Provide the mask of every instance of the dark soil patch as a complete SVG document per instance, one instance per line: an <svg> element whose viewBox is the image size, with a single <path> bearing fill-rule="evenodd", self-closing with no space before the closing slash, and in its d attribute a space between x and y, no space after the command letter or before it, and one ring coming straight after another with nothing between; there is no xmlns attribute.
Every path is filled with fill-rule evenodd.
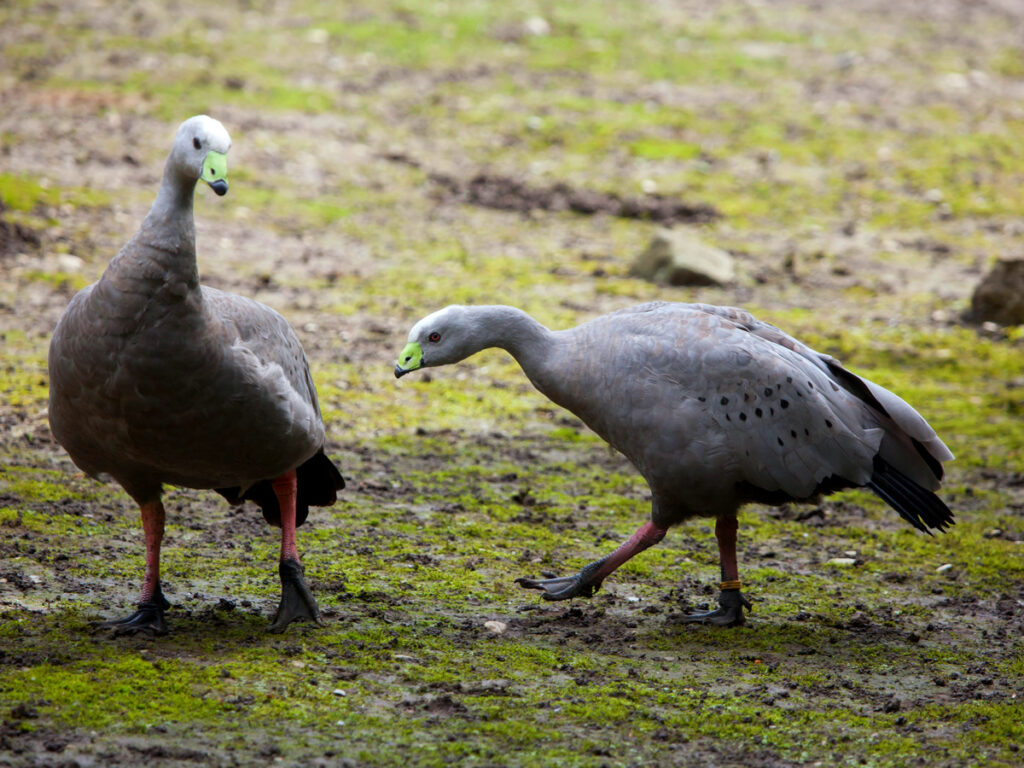
<svg viewBox="0 0 1024 768"><path fill-rule="evenodd" d="M7 221L3 217L4 206L0 202L0 259L3 259L27 249L35 250L42 244L39 235L31 229L23 225Z"/></svg>
<svg viewBox="0 0 1024 768"><path fill-rule="evenodd" d="M704 203L687 203L674 198L655 194L639 197L625 196L588 189L577 189L561 181L549 186L533 186L522 180L485 172L479 172L465 180L442 173L429 173L430 180L440 187L440 197L446 202L459 202L498 210L515 211L526 215L534 211L570 211L585 215L606 214L622 218L643 220L668 225L679 223L704 223L720 218L721 214L714 206ZM419 162L402 154L386 155L388 160L420 168Z"/></svg>
<svg viewBox="0 0 1024 768"><path fill-rule="evenodd" d="M516 211L526 215L535 210L559 212L570 211L586 215L606 214L622 218L637 219L664 224L708 222L721 216L713 206L701 203L691 204L660 195L648 195L641 197L622 197L589 189L576 189L562 182L546 187L533 186L523 181L503 176L479 172L467 180L458 179L444 174L431 174L430 179L442 188L444 200L466 203L492 209Z"/></svg>

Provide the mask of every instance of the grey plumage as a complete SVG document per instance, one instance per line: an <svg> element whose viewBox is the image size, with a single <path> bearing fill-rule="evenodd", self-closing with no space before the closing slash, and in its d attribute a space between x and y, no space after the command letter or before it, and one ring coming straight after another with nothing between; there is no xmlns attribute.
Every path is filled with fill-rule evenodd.
<svg viewBox="0 0 1024 768"><path fill-rule="evenodd" d="M732 517L745 502L777 503L807 499L845 487L890 485L895 477L907 491L901 496L881 490L880 495L918 528L943 528L952 523L951 513L932 493L940 484L943 463L953 456L924 419L907 403L882 387L852 374L831 357L816 352L785 333L737 308L654 302L608 314L569 330L552 332L515 308L450 306L416 323L395 372L400 375L411 369L454 362L489 346L508 349L538 390L573 413L632 462L649 483L653 497L651 522L660 531L693 516Z"/></svg>
<svg viewBox="0 0 1024 768"><path fill-rule="evenodd" d="M58 323L51 342L49 357L50 386L49 417L53 434L80 468L91 475L110 474L141 505L159 502L162 484L219 489L237 502L255 488L311 461L319 469L314 474L330 492L315 494L320 503L332 503L343 482L333 464L323 458L324 428L308 363L298 338L282 315L257 301L199 285L192 206L195 183L201 177L221 195L227 190L223 160L231 141L220 122L199 115L182 124L167 162L158 197L138 231L110 263L99 281L76 294Z"/></svg>
<svg viewBox="0 0 1024 768"><path fill-rule="evenodd" d="M129 243L99 281L75 296L54 332L50 355L50 418L52 431L79 467L91 475L110 474L137 500L151 499L163 483L194 488L249 487L260 480L274 477L305 462L324 445L324 430L302 346L283 317L260 303L202 286L194 303L160 297L159 276L151 282L120 277L126 251L143 252L153 265L163 253ZM127 323L115 314L131 310ZM163 274L172 274L176 267L169 264Z"/></svg>

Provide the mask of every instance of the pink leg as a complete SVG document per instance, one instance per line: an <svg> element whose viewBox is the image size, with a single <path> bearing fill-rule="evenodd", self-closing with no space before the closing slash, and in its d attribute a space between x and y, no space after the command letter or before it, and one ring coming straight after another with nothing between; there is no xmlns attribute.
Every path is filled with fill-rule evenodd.
<svg viewBox="0 0 1024 768"><path fill-rule="evenodd" d="M162 540L164 533L165 511L161 501L143 503L140 507L146 546L146 568L140 603L147 603L152 601L154 595L160 595L160 552Z"/></svg>
<svg viewBox="0 0 1024 768"><path fill-rule="evenodd" d="M751 610L750 604L741 593L741 583L739 579L736 550L738 523L735 514L717 518L715 531L720 557L720 567L722 579L719 601L719 608L712 611L690 614L684 617L684 621L725 626L742 625L745 620L743 609Z"/></svg>
<svg viewBox="0 0 1024 768"><path fill-rule="evenodd" d="M649 521L636 530L629 539L609 555L597 562L601 564L591 577L591 581L596 591L605 578L630 559L641 552L660 542L667 533L667 528L661 528Z"/></svg>
<svg viewBox="0 0 1024 768"><path fill-rule="evenodd" d="M297 482L296 471L292 470L273 480L272 487L278 500L281 514L281 548L280 557L282 561L289 560L300 561L296 544L296 512Z"/></svg>
<svg viewBox="0 0 1024 768"><path fill-rule="evenodd" d="M140 504L140 509L146 545L146 570L138 609L128 617L101 623L99 627L112 630L114 635L120 635L142 633L157 635L166 634L167 630L163 612L170 606L161 591L160 574L160 550L164 533L165 511L162 502L158 499Z"/></svg>
<svg viewBox="0 0 1024 768"><path fill-rule="evenodd" d="M584 567L577 575L566 577L541 579L517 578L516 583L525 588L544 590L543 597L548 600L562 600L577 596L590 597L598 590L604 579L632 557L664 539L667 530L649 521L643 525L625 542L609 555Z"/></svg>
<svg viewBox="0 0 1024 768"><path fill-rule="evenodd" d="M733 516L719 517L716 523L715 532L720 554L720 569L723 582L739 581L736 550L738 523L737 517Z"/></svg>
<svg viewBox="0 0 1024 768"><path fill-rule="evenodd" d="M281 515L281 546L279 572L282 584L282 595L277 612L269 630L276 633L281 632L294 620L305 619L319 623L319 612L316 602L303 579L304 570L299 558L296 543L296 514L297 480L296 472L291 470L273 480L272 486L279 504Z"/></svg>

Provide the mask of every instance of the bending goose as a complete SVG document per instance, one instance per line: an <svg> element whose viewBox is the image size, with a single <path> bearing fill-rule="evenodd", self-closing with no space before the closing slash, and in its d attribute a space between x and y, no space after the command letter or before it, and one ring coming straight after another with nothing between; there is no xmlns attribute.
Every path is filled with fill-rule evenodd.
<svg viewBox="0 0 1024 768"><path fill-rule="evenodd" d="M179 127L158 194L140 229L112 260L99 281L76 293L57 325L49 348L49 416L52 433L80 469L93 476L105 473L116 479L140 506L146 544L146 570L138 609L126 618L104 623L116 633L166 633L159 561L165 516L161 498L163 484L217 490L235 504L249 498L260 505L268 522L281 527L280 575L283 594L270 631L280 632L294 619L319 620L318 606L305 584L294 531L305 520L309 505L332 505L345 481L324 452L324 428L313 383L301 344L285 319L264 304L200 285L195 250L193 195L200 178L219 195L227 193L226 157L231 141L221 122L200 114Z"/></svg>
<svg viewBox="0 0 1024 768"><path fill-rule="evenodd" d="M696 516L715 517L722 579L718 610L689 615L686 620L723 625L742 624L749 603L742 594L736 555L737 510L748 501L771 504L805 500L851 486L868 486L918 530L943 529L953 524L953 514L934 493L943 475L942 463L954 457L923 418L903 400L739 308L655 302L606 315L569 330L552 332L518 309L505 306L449 306L420 320L412 329L394 370L397 377L418 369L457 362L485 348L500 347L511 353L538 391L577 416L634 464L652 488L652 517L615 551L565 578L516 579L522 587L541 590L548 601L591 596L614 570L638 553L662 540L670 526Z"/></svg>

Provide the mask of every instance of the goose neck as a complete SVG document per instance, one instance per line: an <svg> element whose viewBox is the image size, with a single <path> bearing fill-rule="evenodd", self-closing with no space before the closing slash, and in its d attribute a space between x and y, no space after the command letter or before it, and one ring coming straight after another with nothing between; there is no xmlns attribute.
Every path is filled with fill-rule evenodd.
<svg viewBox="0 0 1024 768"><path fill-rule="evenodd" d="M194 253L194 221L193 212L195 180L186 178L179 172L172 155L167 162L158 194L143 223L141 230L147 237L148 244L162 250L178 252L186 249Z"/></svg>
<svg viewBox="0 0 1024 768"><path fill-rule="evenodd" d="M553 335L547 328L523 311L512 307L496 306L487 308L481 315L478 330L478 337L483 343L483 347L498 347L506 350L515 358L525 372L529 375L542 366L549 356Z"/></svg>

